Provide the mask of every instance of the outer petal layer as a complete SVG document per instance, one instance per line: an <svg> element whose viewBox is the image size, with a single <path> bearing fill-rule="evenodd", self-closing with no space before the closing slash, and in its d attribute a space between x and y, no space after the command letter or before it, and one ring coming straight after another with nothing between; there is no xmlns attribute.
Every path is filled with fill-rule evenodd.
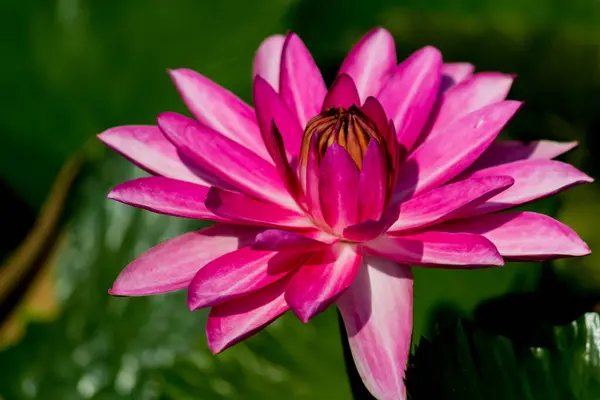
<svg viewBox="0 0 600 400"><path fill-rule="evenodd" d="M513 186L473 209L465 210L461 215L470 216L493 212L509 208L556 193L574 185L593 181L593 179L569 164L551 160L525 160L512 163L504 164L475 172L470 176L477 177L500 175L510 176L516 181Z"/></svg>
<svg viewBox="0 0 600 400"><path fill-rule="evenodd" d="M281 59L285 37L282 35L273 35L264 40L259 47L255 55L253 65L253 77L258 75L264 79L277 91L279 90L280 69Z"/></svg>
<svg viewBox="0 0 600 400"><path fill-rule="evenodd" d="M120 274L109 291L109 294L127 296L139 296L163 293L180 289L187 287L192 278L200 269L213 260L225 254L250 244L261 229L223 224L219 224L195 232L191 232L163 242L144 253L126 267Z"/></svg>
<svg viewBox="0 0 600 400"><path fill-rule="evenodd" d="M572 229L548 216L531 212L508 212L481 216L472 219L453 222L439 226L439 229L456 232L469 232L479 234L489 239L498 249L501 255L508 259L544 260L562 257L577 256L583 256L590 253L589 248Z"/></svg>
<svg viewBox="0 0 600 400"><path fill-rule="evenodd" d="M207 322L206 331L208 346L213 353L218 353L259 331L289 309L284 297L284 291L289 278L284 278L271 285L242 297L211 308Z"/></svg>
<svg viewBox="0 0 600 400"><path fill-rule="evenodd" d="M171 76L189 110L200 123L218 132L262 157L266 160L268 156L260 138L260 134L253 109L232 93L196 72L188 69L179 69L170 71Z"/></svg>
<svg viewBox="0 0 600 400"><path fill-rule="evenodd" d="M161 129L167 136L181 151L200 165L244 193L275 203L294 210L299 209L272 164L261 158L247 149L215 131L192 120L176 113L163 113L158 118L158 123ZM263 143L259 133L259 141Z"/></svg>
<svg viewBox="0 0 600 400"><path fill-rule="evenodd" d="M448 125L434 137L430 137L411 154L403 166L399 176L405 175L405 179L400 179L396 187L395 200L408 198L442 184L455 177L470 165L480 156L496 137L500 131L520 107L521 103L513 101L504 101L478 110ZM510 175L505 173L499 173L495 175Z"/></svg>
<svg viewBox="0 0 600 400"><path fill-rule="evenodd" d="M302 138L303 131L296 118L273 88L264 80L260 77L256 77L254 81L253 90L253 97L256 109L256 115L263 135L270 135L274 124L282 136L283 142L290 158L298 155Z"/></svg>
<svg viewBox="0 0 600 400"><path fill-rule="evenodd" d="M479 73L464 81L444 93L439 110L435 118L435 122L430 135L435 135L435 131L443 126L468 114L480 108L506 99L515 76L498 73Z"/></svg>
<svg viewBox="0 0 600 400"><path fill-rule="evenodd" d="M338 243L312 256L292 277L285 294L286 301L302 322L308 322L311 317L323 310L334 301L337 296L350 286L356 275L361 263L361 251L354 245Z"/></svg>
<svg viewBox="0 0 600 400"><path fill-rule="evenodd" d="M459 212L470 209L478 205L514 184L514 180L507 176L490 176L479 178L472 178L445 185L415 197L401 204L398 220L390 227L389 232L395 232L418 228L441 222L446 219L450 219Z"/></svg>
<svg viewBox="0 0 600 400"><path fill-rule="evenodd" d="M466 267L479 266L500 266L504 263L500 254L492 242L480 235L468 233L452 233L437 231L428 231L423 233L400 236L383 235L372 241L364 244L369 253L401 263L424 266L437 266L441 267L449 265Z"/></svg>
<svg viewBox="0 0 600 400"><path fill-rule="evenodd" d="M470 172L507 163L524 160L552 159L565 153L577 146L578 142L556 142L543 140L526 143L514 140L507 140L503 141L494 142L469 169Z"/></svg>
<svg viewBox="0 0 600 400"><path fill-rule="evenodd" d="M417 141L430 115L432 109L437 98L441 77L442 58L440 52L432 47L425 47L412 55L398 66L377 97L384 109L388 118L393 119L400 145L409 151Z"/></svg>
<svg viewBox="0 0 600 400"><path fill-rule="evenodd" d="M262 288L280 279L299 266L307 258L302 253L294 252L260 251L245 247L222 256L209 263L196 274L190 283L188 289L188 306L190 310L194 310L219 304L239 297Z"/></svg>
<svg viewBox="0 0 600 400"><path fill-rule="evenodd" d="M445 91L457 84L468 78L472 75L475 68L473 64L467 63L445 63L442 67L442 81L440 89L443 91Z"/></svg>
<svg viewBox="0 0 600 400"><path fill-rule="evenodd" d="M276 227L313 228L314 226L306 215L285 209L277 205L263 202L239 193L222 190L214 187L210 189L205 202L206 208L222 218L248 223Z"/></svg>
<svg viewBox="0 0 600 400"><path fill-rule="evenodd" d="M144 177L125 182L117 186L109 193L108 198L130 205L163 214L187 218L204 219L219 221L229 221L229 219L218 216L206 208L205 200L209 191L208 187L163 177Z"/></svg>
<svg viewBox="0 0 600 400"><path fill-rule="evenodd" d="M380 28L376 28L366 34L352 49L342 64L339 74L346 74L350 76L356 84L362 102L369 96L376 96L381 88L388 79L396 64L396 54L394 40L392 36L387 30Z"/></svg>
<svg viewBox="0 0 600 400"><path fill-rule="evenodd" d="M210 174L185 162L175 147L156 126L122 126L109 129L97 136L101 141L130 160L143 169L153 174L209 186L213 182L219 182Z"/></svg>
<svg viewBox="0 0 600 400"><path fill-rule="evenodd" d="M339 238L318 230L307 232L303 232L302 234L289 231L273 229L270 229L258 234L252 246L253 249L260 250L292 251L300 249L303 251L313 251L323 249L331 244L339 241Z"/></svg>
<svg viewBox="0 0 600 400"><path fill-rule="evenodd" d="M373 257L366 257L364 264L360 269L352 285L337 301L337 305L342 315L353 357L359 373L368 390L379 400L406 400L406 394L403 380L410 347L412 327L413 281L409 267Z"/></svg>
<svg viewBox="0 0 600 400"><path fill-rule="evenodd" d="M290 33L286 38L284 46L281 64L280 87L280 93L282 98L291 110L297 115L299 123L304 127L311 117L318 115L321 110L322 103L327 91L323 78L310 53L302 41L297 35Z"/></svg>

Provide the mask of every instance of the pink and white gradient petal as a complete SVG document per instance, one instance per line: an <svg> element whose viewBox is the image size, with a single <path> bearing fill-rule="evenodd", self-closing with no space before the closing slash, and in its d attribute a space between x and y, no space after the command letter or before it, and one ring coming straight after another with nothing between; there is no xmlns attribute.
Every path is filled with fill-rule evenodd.
<svg viewBox="0 0 600 400"><path fill-rule="evenodd" d="M183 160L177 149L156 126L148 126L139 125L135 126L122 126L109 129L98 135L99 140L131 161L141 168L153 174L209 186L213 184L220 184L220 181L211 174Z"/></svg>
<svg viewBox="0 0 600 400"><path fill-rule="evenodd" d="M268 286L237 299L220 304L211 308L207 320L206 331L208 346L213 353L219 353L238 342L256 333L288 310L289 306L285 300L284 295L289 278L284 278Z"/></svg>
<svg viewBox="0 0 600 400"><path fill-rule="evenodd" d="M409 152L420 137L421 132L428 120L438 95L438 91L441 79L442 58L440 52L432 47L426 47L412 54L405 62L401 62L383 87L377 97L384 109L388 118L393 119L399 143Z"/></svg>
<svg viewBox="0 0 600 400"><path fill-rule="evenodd" d="M195 219L212 220L222 222L227 222L231 219L220 217L205 207L205 201L210 188L196 184L163 177L144 177L125 182L117 186L108 194L107 198L126 204L162 214Z"/></svg>
<svg viewBox="0 0 600 400"><path fill-rule="evenodd" d="M336 302L343 319L352 355L358 371L366 387L378 400L406 400L404 380L405 371L410 349L413 319L413 278L409 267L376 257L365 257L363 264L350 288L341 295Z"/></svg>
<svg viewBox="0 0 600 400"><path fill-rule="evenodd" d="M535 260L540 261L562 257L582 256L590 254L590 249L585 243L571 228L548 216L532 212L508 212L502 213L478 216L471 219L452 222L437 227L443 231L468 232L482 235L494 243L501 255L507 259L518 260Z"/></svg>
<svg viewBox="0 0 600 400"><path fill-rule="evenodd" d="M261 232L260 228L223 224L213 226L179 236L165 241L147 251L139 256L122 271L109 291L111 295L126 296L141 296L164 293L186 288L196 273L208 263L225 254L251 244L257 233Z"/></svg>
<svg viewBox="0 0 600 400"><path fill-rule="evenodd" d="M158 118L158 125L168 138L186 155L201 166L240 191L252 196L277 204L292 210L299 210L298 206L281 180L274 166L242 146L213 130L179 114L169 112L161 114ZM263 139L259 136L260 143L264 146Z"/></svg>
<svg viewBox="0 0 600 400"><path fill-rule="evenodd" d="M314 254L292 277L286 289L285 297L288 304L301 321L308 322L313 316L322 311L328 306L345 290L351 285L361 265L362 251L356 245L345 243L338 243Z"/></svg>
<svg viewBox="0 0 600 400"><path fill-rule="evenodd" d="M293 33L289 33L284 44L281 63L280 82L280 92L281 97L291 111L294 112L301 126L305 126L307 122L321 111L322 102L327 92L326 86L320 71L316 65L309 51L299 37Z"/></svg>
<svg viewBox="0 0 600 400"><path fill-rule="evenodd" d="M187 107L197 120L202 124L214 130L251 151L264 159L268 156L265 149L260 140L260 134L253 109L232 93L195 71L187 69L176 69L169 72Z"/></svg>
<svg viewBox="0 0 600 400"><path fill-rule="evenodd" d="M385 83L396 66L396 51L393 37L388 31L382 28L376 28L367 33L351 50L343 62L340 68L339 74L346 74L350 76L356 84L361 100L365 101L367 97L377 95L380 89Z"/></svg>
<svg viewBox="0 0 600 400"><path fill-rule="evenodd" d="M260 45L255 55L253 63L253 78L256 76L260 76L265 80L273 87L275 91L279 91L281 57L285 40L285 36L281 35L274 35L265 39Z"/></svg>
<svg viewBox="0 0 600 400"><path fill-rule="evenodd" d="M452 233L441 231L428 231L424 232L400 236L383 235L374 240L364 244L368 253L400 263L428 267L441 267L450 266L470 268L479 267L502 266L504 262L498 250L491 241L478 234L458 232Z"/></svg>
<svg viewBox="0 0 600 400"><path fill-rule="evenodd" d="M304 253L294 252L260 251L248 247L244 247L226 254L210 262L197 272L189 284L187 301L188 307L191 311L216 305L242 296L263 288L282 278L297 268L308 258Z"/></svg>

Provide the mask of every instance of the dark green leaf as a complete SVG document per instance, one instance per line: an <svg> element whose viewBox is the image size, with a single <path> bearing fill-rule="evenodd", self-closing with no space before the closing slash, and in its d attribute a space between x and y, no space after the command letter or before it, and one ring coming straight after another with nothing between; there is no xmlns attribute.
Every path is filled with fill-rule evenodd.
<svg viewBox="0 0 600 400"><path fill-rule="evenodd" d="M600 315L588 312L572 323L552 328L552 340L547 347L534 347L482 329L468 320L461 320L454 312L446 310L438 316L436 329L431 339L422 339L415 353L411 358L407 376L407 387L412 400L442 399L447 400L566 400L590 400L600 398Z"/></svg>

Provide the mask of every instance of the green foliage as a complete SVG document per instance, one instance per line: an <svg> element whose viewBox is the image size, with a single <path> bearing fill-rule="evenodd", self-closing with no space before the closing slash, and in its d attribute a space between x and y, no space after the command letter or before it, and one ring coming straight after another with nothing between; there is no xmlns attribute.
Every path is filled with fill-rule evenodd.
<svg viewBox="0 0 600 400"><path fill-rule="evenodd" d="M349 393L334 310L317 317L311 324L304 325L291 315L286 315L260 334L214 357L206 347L204 333L205 311L191 313L187 310L184 292L141 298L109 297L107 290L121 269L138 254L161 241L197 227L198 223L154 214L106 200L105 195L114 184L140 175L138 170L116 155L89 167L76 194L76 207L56 264L56 290L62 305L62 312L58 319L49 323L29 325L25 337L15 346L0 353L0 395L9 400L42 398L46 400L97 399L275 399L287 398L312 399L322 396L333 399L348 399Z"/></svg>
<svg viewBox="0 0 600 400"><path fill-rule="evenodd" d="M572 323L552 328L549 336L551 340L546 347L531 347L528 343L483 330L471 321L459 319L454 312L445 311L438 316L436 330L431 339L423 339L411 359L407 375L407 385L411 400L431 399L458 400L532 400L536 399L555 400L592 400L600 397L600 317L597 313L587 313Z"/></svg>

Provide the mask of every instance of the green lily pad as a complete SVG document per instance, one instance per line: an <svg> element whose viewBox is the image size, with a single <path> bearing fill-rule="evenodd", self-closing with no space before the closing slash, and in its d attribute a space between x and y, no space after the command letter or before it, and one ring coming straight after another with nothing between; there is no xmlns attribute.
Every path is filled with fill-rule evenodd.
<svg viewBox="0 0 600 400"><path fill-rule="evenodd" d="M550 328L551 342L544 347L532 347L526 343L484 330L468 320L462 320L453 312L445 311L438 316L436 330L430 339L422 339L416 351L410 360L407 375L407 385L411 400L431 399L458 400L532 400L536 399L555 400L575 399L580 400L600 399L600 315L596 313L587 313L570 323Z"/></svg>

